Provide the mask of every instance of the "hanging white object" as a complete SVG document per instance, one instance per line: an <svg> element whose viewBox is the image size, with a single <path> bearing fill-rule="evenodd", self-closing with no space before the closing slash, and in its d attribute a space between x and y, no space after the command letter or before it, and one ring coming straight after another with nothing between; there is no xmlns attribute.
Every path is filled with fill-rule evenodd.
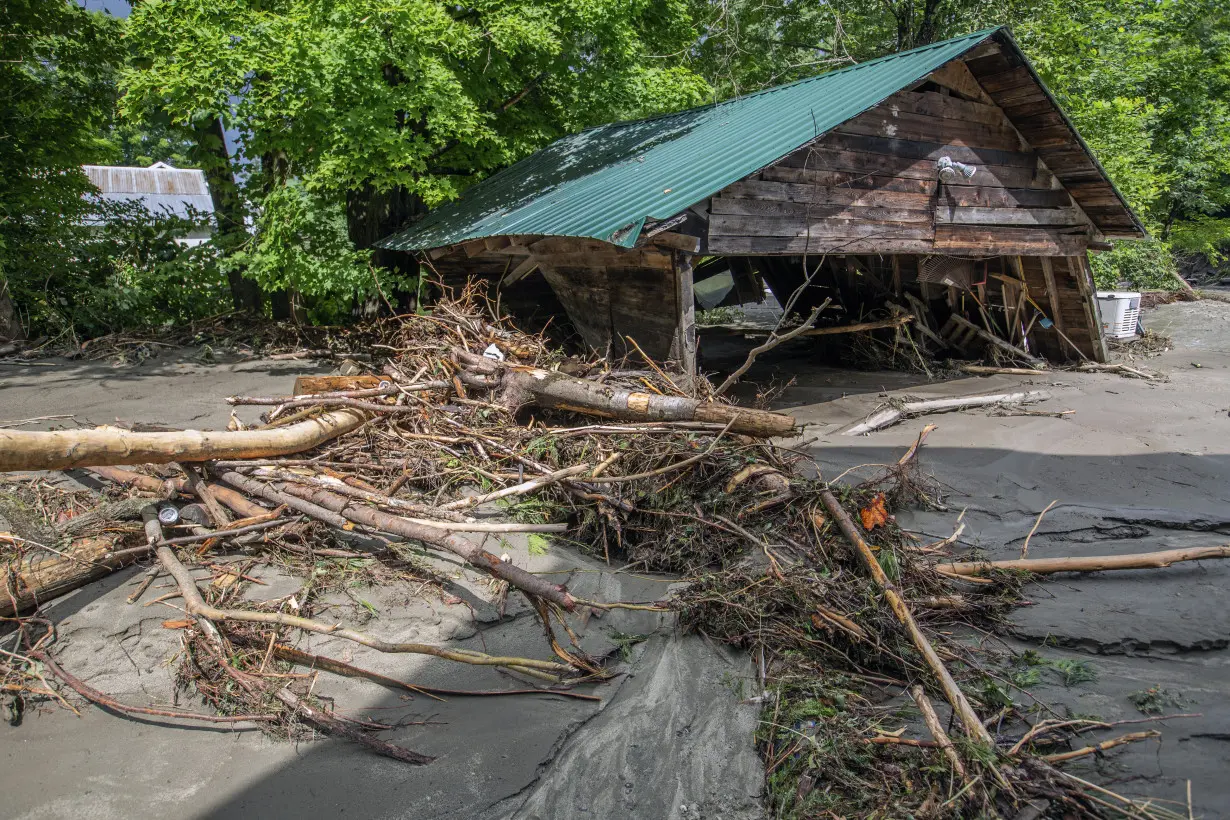
<svg viewBox="0 0 1230 820"><path fill-rule="evenodd" d="M501 350L493 343L488 346L483 353L483 357L501 362L505 361L505 356Z"/></svg>
<svg viewBox="0 0 1230 820"><path fill-rule="evenodd" d="M937 169L940 180L947 184L959 183L972 178L978 170L976 166L954 161L948 156L942 156L937 162Z"/></svg>

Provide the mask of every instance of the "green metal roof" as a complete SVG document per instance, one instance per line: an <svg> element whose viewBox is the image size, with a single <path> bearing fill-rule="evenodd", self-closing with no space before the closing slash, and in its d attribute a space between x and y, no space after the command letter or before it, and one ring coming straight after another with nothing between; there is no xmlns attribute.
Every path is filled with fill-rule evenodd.
<svg viewBox="0 0 1230 820"><path fill-rule="evenodd" d="M664 220L789 154L801 146L877 104L991 37L998 27L892 55L712 105L648 119L594 127L563 138L470 188L459 200L438 207L412 226L378 243L385 248L410 251L440 247L478 238L513 235L545 235L587 237L632 247L646 220Z"/></svg>

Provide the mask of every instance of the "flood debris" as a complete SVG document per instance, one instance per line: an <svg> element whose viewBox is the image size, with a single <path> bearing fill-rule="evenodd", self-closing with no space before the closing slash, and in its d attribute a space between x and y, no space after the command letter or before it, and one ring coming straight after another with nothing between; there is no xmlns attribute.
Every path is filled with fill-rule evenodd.
<svg viewBox="0 0 1230 820"><path fill-rule="evenodd" d="M385 323L366 373L327 380L303 379L293 395L230 397L231 404L269 407L259 426L222 432L6 431L0 468L81 468L103 488L100 496L40 478L4 478L7 530L0 538L6 622L15 637L0 657L0 683L12 711L43 705L77 710L82 699L112 711L190 721L250 723L280 737L331 734L410 765L431 765L431 757L380 738L389 725L347 716L326 697L331 674L366 681L411 697L491 696L600 698L620 658L591 656L579 646L575 621L618 608L677 612L683 627L748 652L750 674L732 683L764 710L755 741L765 761L767 797L775 816L1011 817L1042 805L1051 817L1176 817L1169 809L1130 800L1062 772L1057 765L1156 737L1152 729L1091 745L1078 740L1091 722L1044 720L995 693L988 650L960 639L955 626L997 630L996 616L1019 602L1021 585L1035 573L1169 565L1172 561L1229 556L1226 547L1133 557L986 562L956 560L962 515L949 538L923 545L899 528L893 512L911 505L946 511L940 492L918 466L930 424L901 458L861 485L826 479L804 452L770 442L795 428L790 416L728 404L705 379L688 379L648 360L577 359L514 326L471 288L432 309ZM134 606L160 601L180 611L162 625L180 634L178 681L208 712L120 702L80 680L57 659L54 625L43 608L50 599L137 560L148 568L127 600ZM446 557L485 577L494 603L523 595L543 627L543 647L533 657L384 638L377 616L362 631L324 617L323 592L340 583L400 584L420 596L449 597L430 555ZM541 540L559 535L612 565L677 573L685 582L669 598L653 601L589 600L483 545L510 532ZM394 678L302 646L314 634L382 652L423 655L432 663L480 665L501 670L517 683L504 690L449 691ZM256 603L240 594L272 563L303 584L291 595ZM153 597L154 578L170 579L170 593Z"/></svg>

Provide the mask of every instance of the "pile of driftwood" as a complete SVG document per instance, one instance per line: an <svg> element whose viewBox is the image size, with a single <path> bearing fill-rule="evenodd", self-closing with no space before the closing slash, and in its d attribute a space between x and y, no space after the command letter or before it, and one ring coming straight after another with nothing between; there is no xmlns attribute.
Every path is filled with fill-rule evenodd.
<svg viewBox="0 0 1230 820"><path fill-rule="evenodd" d="M134 432L116 428L48 432L0 431L0 470L84 470L112 488L106 502L52 488L40 479L5 485L41 518L44 531L0 534L6 576L0 616L17 630L17 644L0 659L4 691L18 698L67 701L52 677L89 701L117 711L217 722L257 721L273 731L306 724L408 763L425 765L431 758L380 739L381 725L347 719L291 676L268 673L268 661L364 679L403 691L431 690L296 648L304 633L327 635L384 652L423 654L445 662L497 667L520 682L502 694L569 694L568 687L609 677L614 659L589 656L574 643L566 614L623 607L678 611L688 627L749 650L754 662L753 686L767 713L759 740L772 781L791 785L770 790L780 810L805 814L818 805L842 811L940 816L1006 815L1046 801L1058 816L1097 816L1113 808L1134 816L1169 816L1083 784L1054 766L1095 751L1072 742L1093 723L1042 724L981 694L978 652L947 635L952 622L979 622L1008 605L1025 574L1151 566L1228 554L1225 548L1132 557L986 563L950 559L958 535L930 545L913 542L892 520L896 505L941 503L917 467L926 432L883 476L858 487L826 483L803 451L769 443L795 431L791 416L716 401L709 383L674 375L646 357L620 362L573 359L500 319L484 300L469 292L426 313L389 321L372 349L373 371L359 376L299 380L294 395L228 398L231 405L267 406L261 425L249 428L233 416L228 431ZM310 576L332 561L361 561L392 578L432 579L406 545L446 555L491 578L492 595L523 594L538 614L545 632L544 657L519 657L432 644L400 643L315 618L311 583L289 610L248 604L235 594L256 562L273 558ZM50 599L137 561L148 567L130 601L139 599L158 575L172 579L182 611L187 672L211 712L182 712L119 702L78 679L55 660L54 631L40 610ZM692 583L673 599L647 603L589 600L484 548L488 535L515 532L544 537L563 533L604 560L684 574ZM909 692L932 739L911 741L885 732L876 705L893 688ZM201 588L192 573L201 567L234 580ZM959 738L938 719L932 696L948 703Z"/></svg>

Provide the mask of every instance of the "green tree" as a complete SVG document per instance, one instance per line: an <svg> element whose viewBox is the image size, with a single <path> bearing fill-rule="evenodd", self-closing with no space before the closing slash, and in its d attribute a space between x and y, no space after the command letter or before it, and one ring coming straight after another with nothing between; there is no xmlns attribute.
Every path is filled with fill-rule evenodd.
<svg viewBox="0 0 1230 820"><path fill-rule="evenodd" d="M1223 0L1135 0L1086 0L1076 3L1048 0L1016 30L1027 52L1121 190L1157 238L1182 250L1215 255L1230 239L1230 220L1216 218L1230 206L1230 10ZM1124 271L1138 267L1135 261L1141 254L1125 255Z"/></svg>
<svg viewBox="0 0 1230 820"><path fill-rule="evenodd" d="M62 0L12 0L5 5L4 32L0 44L0 297L26 292L51 274L31 261L46 256L45 249L56 244L90 209L82 196L92 189L80 165L107 157L108 147L103 135L114 111L115 91L113 68L119 56L119 22ZM18 310L29 310L18 301Z"/></svg>
<svg viewBox="0 0 1230 820"><path fill-rule="evenodd" d="M145 0L130 18L130 37L145 53L124 75L124 111L162 110L183 126L218 117L240 133L245 158L262 166L247 188L256 208L257 238L246 248L247 273L266 287L287 287L309 293L332 278L349 286L371 279L356 254L431 206L455 197L468 185L567 132L594 123L676 109L704 101L709 87L683 63L694 37L685 0L486 0L468 5L429 0L348 0L326 5L301 0ZM292 258L294 246L307 247L307 229L344 224L351 248L331 239L315 252ZM398 268L405 257L376 254L377 265Z"/></svg>

